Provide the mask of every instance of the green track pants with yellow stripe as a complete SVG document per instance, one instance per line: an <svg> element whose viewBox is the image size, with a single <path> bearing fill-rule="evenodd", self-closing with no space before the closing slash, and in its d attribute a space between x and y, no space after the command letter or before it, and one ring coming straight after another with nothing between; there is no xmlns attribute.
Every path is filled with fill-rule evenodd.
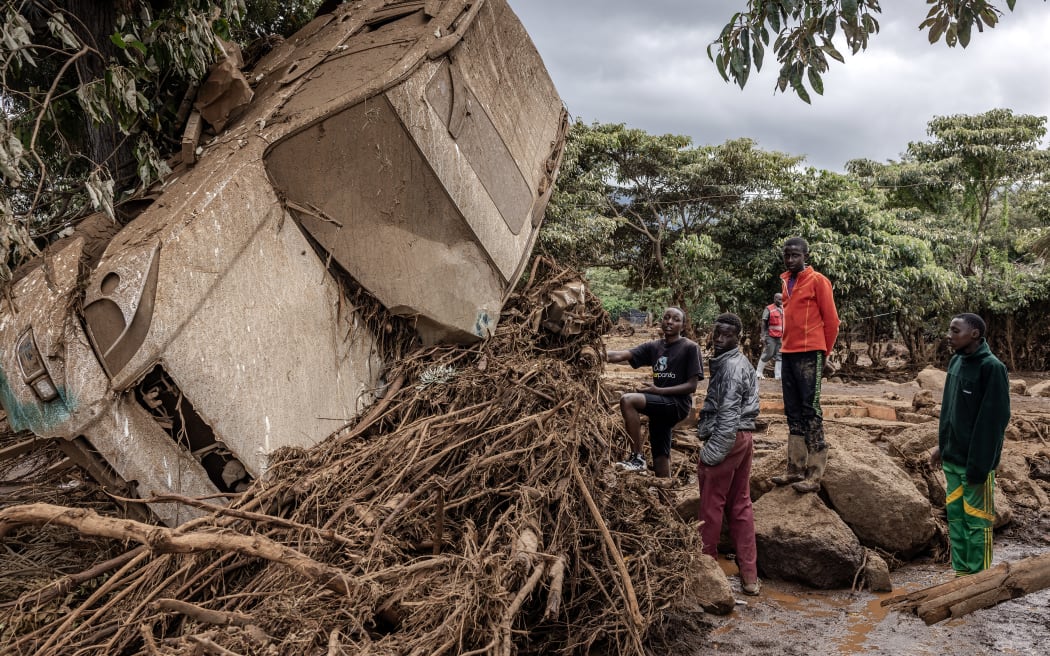
<svg viewBox="0 0 1050 656"><path fill-rule="evenodd" d="M957 575L972 574L986 569L991 565L992 553L992 538L994 518L994 472L990 472L983 484L971 485L966 481L966 467L944 461L942 465L947 485L946 510L951 550L952 565Z"/></svg>

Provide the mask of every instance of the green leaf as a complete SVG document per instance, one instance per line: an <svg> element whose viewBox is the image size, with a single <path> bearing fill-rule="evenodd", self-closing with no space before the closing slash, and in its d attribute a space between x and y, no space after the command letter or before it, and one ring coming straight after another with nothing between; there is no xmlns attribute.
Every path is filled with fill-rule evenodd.
<svg viewBox="0 0 1050 656"><path fill-rule="evenodd" d="M960 45L965 48L969 45L972 24L970 22L960 21L958 29L958 37Z"/></svg>
<svg viewBox="0 0 1050 656"><path fill-rule="evenodd" d="M831 42L828 42L821 46L821 50L831 57L837 61L841 63L845 63L843 55L838 51L834 47Z"/></svg>
<svg viewBox="0 0 1050 656"><path fill-rule="evenodd" d="M764 54L764 49L761 43L756 40L753 45L752 57L756 70L761 70Z"/></svg>
<svg viewBox="0 0 1050 656"><path fill-rule="evenodd" d="M843 17L852 23L856 21L858 8L858 0L842 0L841 7Z"/></svg>
<svg viewBox="0 0 1050 656"><path fill-rule="evenodd" d="M110 35L110 40L118 47L122 49L126 49L127 45L122 36L119 32L115 32Z"/></svg>
<svg viewBox="0 0 1050 656"><path fill-rule="evenodd" d="M813 90L819 95L823 95L824 89L822 80L819 73L812 67L808 71L808 79Z"/></svg>
<svg viewBox="0 0 1050 656"><path fill-rule="evenodd" d="M131 39L133 40L128 41L128 45L132 46L134 48L144 55L148 54L148 50L145 44L140 41L136 39Z"/></svg>

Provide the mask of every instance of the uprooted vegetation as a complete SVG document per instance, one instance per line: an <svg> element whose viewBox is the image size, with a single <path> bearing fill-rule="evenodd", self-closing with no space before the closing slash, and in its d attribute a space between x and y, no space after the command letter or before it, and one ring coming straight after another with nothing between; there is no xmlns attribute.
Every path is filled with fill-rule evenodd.
<svg viewBox="0 0 1050 656"><path fill-rule="evenodd" d="M694 604L701 554L698 532L678 520L641 477L611 477L609 437L620 430L600 391L602 339L609 320L592 295L572 314L582 330L573 336L555 334L540 328L550 294L573 275L564 270L539 281L533 276L507 304L493 338L475 347L438 347L416 351L395 364L385 396L360 420L310 450L287 449L275 454L268 472L225 506L182 499L210 513L172 530L109 517L84 507L31 504L0 509L0 533L11 550L23 549L44 523L52 534L106 543L73 584L42 580L27 567L4 573L3 642L16 654L215 653L259 654L368 652L373 654L572 653L599 647L612 653L640 654L674 611Z"/></svg>

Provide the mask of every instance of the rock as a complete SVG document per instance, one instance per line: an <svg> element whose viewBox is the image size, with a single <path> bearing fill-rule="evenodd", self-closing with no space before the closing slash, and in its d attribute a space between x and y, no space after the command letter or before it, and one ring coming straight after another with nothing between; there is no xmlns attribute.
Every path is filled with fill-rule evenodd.
<svg viewBox="0 0 1050 656"><path fill-rule="evenodd" d="M1013 502L1017 505L1032 509L1050 506L1050 499L1042 488L1029 478L1029 469L1027 461L1022 454L1004 451L996 472L997 479L1001 479L1002 487L1007 487L1008 483L1012 483Z"/></svg>
<svg viewBox="0 0 1050 656"><path fill-rule="evenodd" d="M1007 525L1012 521L1013 515L1013 509L1008 495L996 492L994 496L995 519L993 525L993 530L997 530Z"/></svg>
<svg viewBox="0 0 1050 656"><path fill-rule="evenodd" d="M942 468L938 467L931 470L926 478L929 489L929 493L928 498L933 506L939 508L944 508L947 494L946 485L946 480Z"/></svg>
<svg viewBox="0 0 1050 656"><path fill-rule="evenodd" d="M882 397L891 400L900 400L901 396L898 393L890 391L884 391Z"/></svg>
<svg viewBox="0 0 1050 656"><path fill-rule="evenodd" d="M727 614L732 611L735 605L735 601L730 584L725 574L714 558L701 553L696 561L697 567L689 568L687 590L700 604L703 609L708 612L721 615Z"/></svg>
<svg viewBox="0 0 1050 656"><path fill-rule="evenodd" d="M786 442L783 446L762 458L753 462L751 471L750 490L753 502L757 500L775 487L770 478L779 475L786 473Z"/></svg>
<svg viewBox="0 0 1050 656"><path fill-rule="evenodd" d="M1050 397L1050 380L1046 380L1032 385L1028 388L1028 395L1035 397Z"/></svg>
<svg viewBox="0 0 1050 656"><path fill-rule="evenodd" d="M893 589L888 565L884 559L873 550L869 549L865 549L866 553L866 561L862 575L867 588L872 592L889 592Z"/></svg>
<svg viewBox="0 0 1050 656"><path fill-rule="evenodd" d="M912 412L905 412L901 411L897 413L899 422L900 421L913 424L920 424L932 422L936 418L927 414L923 414Z"/></svg>
<svg viewBox="0 0 1050 656"><path fill-rule="evenodd" d="M912 408L917 411L922 408L931 407L937 404L937 400L935 399L931 390L927 389L922 389L913 396L912 403Z"/></svg>
<svg viewBox="0 0 1050 656"><path fill-rule="evenodd" d="M677 515L685 522L697 522L699 517L700 501L700 497L695 488L687 492L684 491L679 494L675 502L674 509Z"/></svg>
<svg viewBox="0 0 1050 656"><path fill-rule="evenodd" d="M798 494L790 486L773 489L754 504L759 569L763 576L799 582L821 589L850 587L864 560L864 550L856 536L835 512L826 507L817 494Z"/></svg>
<svg viewBox="0 0 1050 656"><path fill-rule="evenodd" d="M946 379L946 372L930 366L919 372L916 377L916 381L922 390L929 390L939 395L943 390Z"/></svg>
<svg viewBox="0 0 1050 656"><path fill-rule="evenodd" d="M898 421L897 412L894 408L885 406L880 404L866 402L862 400L857 404L864 409L868 417L885 421Z"/></svg>
<svg viewBox="0 0 1050 656"><path fill-rule="evenodd" d="M938 443L938 425L931 422L927 422L907 428L895 435L888 436L887 440L891 445L890 452L899 455L908 460L913 460L917 458L926 458L928 451Z"/></svg>
<svg viewBox="0 0 1050 656"><path fill-rule="evenodd" d="M1026 395L1028 387L1026 381L1019 379L1010 379L1009 384L1010 394Z"/></svg>
<svg viewBox="0 0 1050 656"><path fill-rule="evenodd" d="M830 443L831 447L828 464L823 483L832 507L855 533L863 544L908 557L927 547L936 530L928 498L921 494L905 470L878 447L871 444L863 433L841 430Z"/></svg>

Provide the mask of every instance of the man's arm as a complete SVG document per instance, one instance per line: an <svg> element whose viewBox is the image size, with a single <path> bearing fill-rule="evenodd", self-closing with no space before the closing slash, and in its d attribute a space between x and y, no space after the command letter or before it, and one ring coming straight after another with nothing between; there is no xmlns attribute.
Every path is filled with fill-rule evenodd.
<svg viewBox="0 0 1050 656"><path fill-rule="evenodd" d="M703 464L713 466L720 464L726 457L734 446L741 415L741 407L743 403L742 388L739 371L729 379L725 381L725 390L713 390L723 394L722 398L717 400L717 409L713 418L709 419L711 428L711 432L699 456Z"/></svg>
<svg viewBox="0 0 1050 656"><path fill-rule="evenodd" d="M824 325L824 332L826 349L825 356L830 357L837 339L840 323L830 281L824 278L816 288L816 298Z"/></svg>
<svg viewBox="0 0 1050 656"><path fill-rule="evenodd" d="M763 341L764 341L768 334L768 332L770 313L768 307L763 310L761 322L761 337Z"/></svg>
<svg viewBox="0 0 1050 656"><path fill-rule="evenodd" d="M606 354L606 361L610 363L620 363L627 362L631 359L632 353L628 350L621 350L617 351L608 351Z"/></svg>
<svg viewBox="0 0 1050 656"><path fill-rule="evenodd" d="M1005 367L1000 363L996 363L994 367L989 367L988 375L982 376L986 385L974 423L967 460L966 475L968 482L972 485L983 483L992 469L991 465L1002 448L1004 434L1010 415L1009 382Z"/></svg>

